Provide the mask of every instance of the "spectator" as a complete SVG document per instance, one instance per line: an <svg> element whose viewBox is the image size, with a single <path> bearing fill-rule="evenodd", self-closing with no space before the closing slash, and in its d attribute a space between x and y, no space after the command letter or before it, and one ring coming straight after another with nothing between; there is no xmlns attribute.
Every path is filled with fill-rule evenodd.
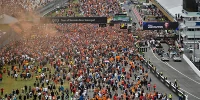
<svg viewBox="0 0 200 100"><path fill-rule="evenodd" d="M1 88L1 94L2 96L4 92L4 88Z"/></svg>

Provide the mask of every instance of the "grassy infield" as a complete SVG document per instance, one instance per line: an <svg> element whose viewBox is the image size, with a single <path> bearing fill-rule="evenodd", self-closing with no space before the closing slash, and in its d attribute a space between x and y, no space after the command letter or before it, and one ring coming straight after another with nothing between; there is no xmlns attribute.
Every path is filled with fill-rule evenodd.
<svg viewBox="0 0 200 100"><path fill-rule="evenodd" d="M4 32L5 31L9 30L10 29L9 25L1 25L0 23L0 30Z"/></svg>
<svg viewBox="0 0 200 100"><path fill-rule="evenodd" d="M6 73L4 74L3 75L3 79L1 83L0 81L0 89L3 88L4 88L4 94L7 93L11 93L11 92L14 88L15 90L18 89L21 91L21 88L25 86L25 85L30 86L34 87L33 86L34 81L35 83L35 76L33 79L23 80L21 80L18 76L18 80L16 82L14 78L8 77L7 78L7 73ZM9 26L7 25L0 25L0 30L4 31L5 30L9 29ZM64 85L62 85L66 88L69 88L69 83L67 82L66 81ZM3 66L6 68L9 67L10 70L11 66L5 65L7 66ZM72 1L75 3L76 3L79 1L77 0ZM52 14L55 15L55 12ZM78 12L75 13L78 15ZM48 67L51 65L47 65ZM76 10L74 9L73 9L74 11Z"/></svg>

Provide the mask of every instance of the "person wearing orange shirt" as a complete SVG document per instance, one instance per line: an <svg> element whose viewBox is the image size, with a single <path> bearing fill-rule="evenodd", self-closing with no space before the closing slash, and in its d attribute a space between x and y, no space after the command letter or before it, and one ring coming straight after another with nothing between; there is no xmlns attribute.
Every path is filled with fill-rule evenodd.
<svg viewBox="0 0 200 100"><path fill-rule="evenodd" d="M99 97L98 100L103 100L103 98L101 97Z"/></svg>
<svg viewBox="0 0 200 100"><path fill-rule="evenodd" d="M105 94L102 96L102 100L107 100L107 99L105 95Z"/></svg>
<svg viewBox="0 0 200 100"><path fill-rule="evenodd" d="M125 93L123 95L124 100L125 98L126 100L126 96L127 97Z"/></svg>

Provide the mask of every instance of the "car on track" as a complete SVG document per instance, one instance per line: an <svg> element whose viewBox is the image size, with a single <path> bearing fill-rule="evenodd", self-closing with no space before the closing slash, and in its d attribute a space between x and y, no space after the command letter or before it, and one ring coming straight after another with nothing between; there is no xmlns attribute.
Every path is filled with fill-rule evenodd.
<svg viewBox="0 0 200 100"><path fill-rule="evenodd" d="M163 46L159 43L154 45L156 46L154 47L159 48L163 48Z"/></svg>
<svg viewBox="0 0 200 100"><path fill-rule="evenodd" d="M182 58L180 56L176 55L173 57L173 61L176 62L181 62L182 60Z"/></svg>
<svg viewBox="0 0 200 100"><path fill-rule="evenodd" d="M161 57L161 60L164 61L169 61L169 54L167 53L163 53Z"/></svg>

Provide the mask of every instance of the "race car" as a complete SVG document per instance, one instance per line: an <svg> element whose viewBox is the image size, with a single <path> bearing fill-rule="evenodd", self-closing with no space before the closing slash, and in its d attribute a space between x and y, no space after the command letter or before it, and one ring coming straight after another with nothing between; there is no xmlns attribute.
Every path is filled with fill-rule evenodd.
<svg viewBox="0 0 200 100"><path fill-rule="evenodd" d="M174 62L181 62L182 60L183 59L179 56L174 56L173 59Z"/></svg>
<svg viewBox="0 0 200 100"><path fill-rule="evenodd" d="M167 53L163 53L161 57L161 60L164 61L169 61L169 55Z"/></svg>

